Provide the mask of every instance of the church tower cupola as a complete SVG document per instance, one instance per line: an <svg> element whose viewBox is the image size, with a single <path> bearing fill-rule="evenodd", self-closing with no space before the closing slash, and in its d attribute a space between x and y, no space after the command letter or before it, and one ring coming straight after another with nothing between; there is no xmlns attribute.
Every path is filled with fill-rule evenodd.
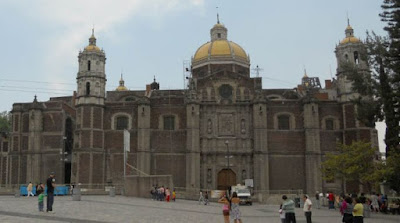
<svg viewBox="0 0 400 223"><path fill-rule="evenodd" d="M357 97L358 97L358 94L354 93L352 87L353 83L347 77L349 73L354 71L354 67L360 72L365 73L365 75L368 75L368 70L369 70L365 55L366 53L365 45L358 38L354 36L354 29L350 26L349 19L347 26L345 30L345 36L343 40L336 47L335 51L337 62L337 69L338 91L338 99L342 101L348 101Z"/></svg>
<svg viewBox="0 0 400 223"><path fill-rule="evenodd" d="M227 40L227 29L224 25L220 23L219 19L219 15L217 13L217 24L215 24L213 28L210 31L211 41L220 40Z"/></svg>
<svg viewBox="0 0 400 223"><path fill-rule="evenodd" d="M89 45L85 47L83 51L79 52L78 60L79 64L79 68L77 76L77 105L87 104L104 105L105 95L105 87L106 83L105 66L106 59L104 51L99 48L96 44L96 39L94 35L94 30L93 28L91 37L89 39Z"/></svg>

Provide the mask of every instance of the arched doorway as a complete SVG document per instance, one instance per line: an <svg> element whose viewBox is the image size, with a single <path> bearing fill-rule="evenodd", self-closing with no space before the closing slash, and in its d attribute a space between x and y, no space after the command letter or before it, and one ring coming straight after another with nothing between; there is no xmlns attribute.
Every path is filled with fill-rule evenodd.
<svg viewBox="0 0 400 223"><path fill-rule="evenodd" d="M236 174L230 169L222 169L218 174L218 178L217 183L218 181L217 189L220 190L228 190L230 186L236 185Z"/></svg>

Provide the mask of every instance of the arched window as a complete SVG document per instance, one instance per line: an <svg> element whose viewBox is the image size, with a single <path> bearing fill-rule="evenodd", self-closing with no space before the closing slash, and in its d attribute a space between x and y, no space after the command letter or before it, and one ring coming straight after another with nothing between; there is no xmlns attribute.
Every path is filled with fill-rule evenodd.
<svg viewBox="0 0 400 223"><path fill-rule="evenodd" d="M326 130L336 130L340 129L340 124L338 118L334 116L330 115L327 116L322 118L324 119L321 120L321 129Z"/></svg>
<svg viewBox="0 0 400 223"><path fill-rule="evenodd" d="M279 115L278 118L278 129L281 130L289 130L290 128L290 116L285 114L286 115Z"/></svg>
<svg viewBox="0 0 400 223"><path fill-rule="evenodd" d="M92 70L91 69L91 61L89 59L88 64L88 71Z"/></svg>
<svg viewBox="0 0 400 223"><path fill-rule="evenodd" d="M326 130L334 130L334 120L332 119L326 119L325 122Z"/></svg>
<svg viewBox="0 0 400 223"><path fill-rule="evenodd" d="M359 56L358 51L355 51L354 54L354 60L355 64L359 64Z"/></svg>
<svg viewBox="0 0 400 223"><path fill-rule="evenodd" d="M90 95L90 82L86 82L86 95Z"/></svg>
<svg viewBox="0 0 400 223"><path fill-rule="evenodd" d="M128 124L129 118L125 116L118 116L117 118L116 116L115 126L116 124L115 129L117 130L121 130L128 129Z"/></svg>
<svg viewBox="0 0 400 223"><path fill-rule="evenodd" d="M292 130L296 128L296 123L294 114L289 112L280 112L273 115L274 125L274 129L279 130Z"/></svg>

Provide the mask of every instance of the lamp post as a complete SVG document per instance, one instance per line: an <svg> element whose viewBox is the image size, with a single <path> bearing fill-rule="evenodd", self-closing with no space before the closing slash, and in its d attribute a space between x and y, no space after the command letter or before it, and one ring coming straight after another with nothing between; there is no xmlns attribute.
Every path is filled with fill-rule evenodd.
<svg viewBox="0 0 400 223"><path fill-rule="evenodd" d="M226 139L225 144L227 147L227 168L229 169L230 168L229 159L230 159L229 154L230 156L229 151L229 141L227 140Z"/></svg>
<svg viewBox="0 0 400 223"><path fill-rule="evenodd" d="M230 156L229 151L229 141L227 140L226 139L225 144L227 147L227 157L226 155L227 161L227 168L226 175L227 173L226 180L227 182L226 183L227 188L228 186L227 191L228 193L227 194L229 198L230 188L229 184L230 180L230 172L229 174L230 165L229 161L230 157L228 156Z"/></svg>

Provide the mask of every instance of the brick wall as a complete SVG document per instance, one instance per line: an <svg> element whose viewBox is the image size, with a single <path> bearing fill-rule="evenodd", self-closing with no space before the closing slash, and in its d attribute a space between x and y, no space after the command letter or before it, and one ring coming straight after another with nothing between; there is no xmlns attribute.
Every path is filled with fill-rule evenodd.
<svg viewBox="0 0 400 223"><path fill-rule="evenodd" d="M284 151L304 152L305 150L305 143L304 132L302 131L269 131L268 134L268 148L270 152L279 152L277 153Z"/></svg>
<svg viewBox="0 0 400 223"><path fill-rule="evenodd" d="M270 177L269 182L270 180L270 190L275 190L296 189L301 189L305 190L305 172L304 157L292 157L286 156L288 157L278 156L270 156L269 165L270 170L269 171Z"/></svg>

